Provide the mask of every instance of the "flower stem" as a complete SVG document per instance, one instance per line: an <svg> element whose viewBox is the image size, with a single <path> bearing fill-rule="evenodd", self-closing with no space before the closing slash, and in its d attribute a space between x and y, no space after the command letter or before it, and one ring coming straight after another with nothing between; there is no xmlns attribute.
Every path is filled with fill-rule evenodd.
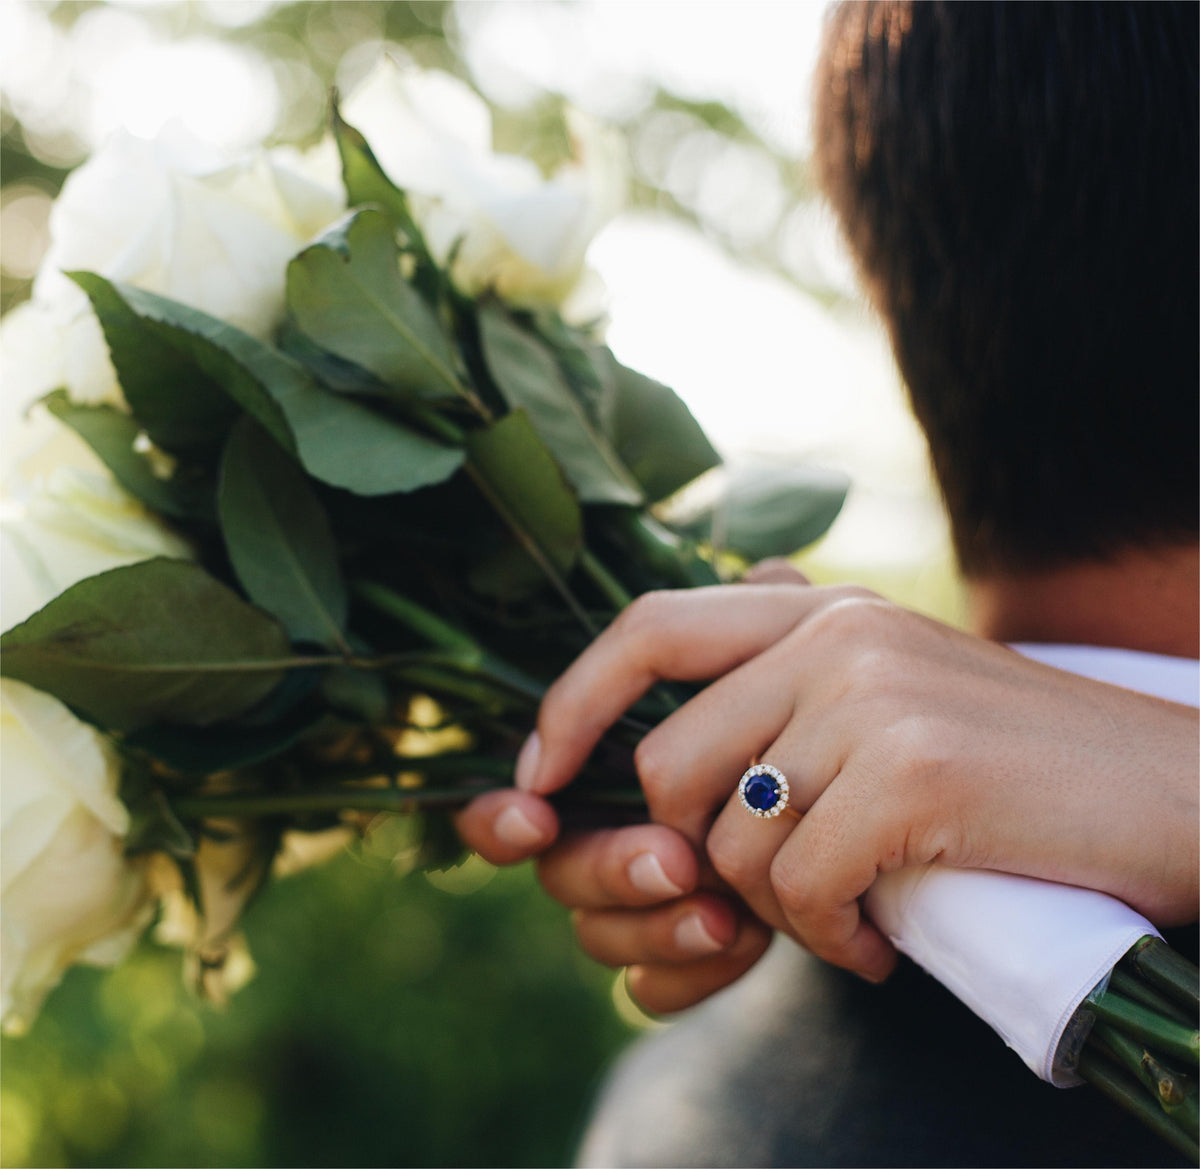
<svg viewBox="0 0 1200 1169"><path fill-rule="evenodd" d="M632 601L632 597L617 579L590 549L585 548L580 557L580 566L592 582L613 606L618 611L627 607Z"/></svg>
<svg viewBox="0 0 1200 1169"><path fill-rule="evenodd" d="M434 409L414 403L409 405L408 414L432 433L452 445L462 446L466 440L465 432ZM474 394L469 393L467 399L480 416L490 420L490 414Z"/></svg>
<svg viewBox="0 0 1200 1169"><path fill-rule="evenodd" d="M1150 1009L1185 1026L1191 1022L1187 1013L1174 1003L1119 965L1112 970L1109 988L1124 997L1140 1003Z"/></svg>
<svg viewBox="0 0 1200 1169"><path fill-rule="evenodd" d="M430 643L445 649L483 653L483 649L475 639L410 599L390 588L374 581L359 579L351 582L351 591L368 605L397 622Z"/></svg>
<svg viewBox="0 0 1200 1169"><path fill-rule="evenodd" d="M448 808L462 805L489 791L511 789L513 760L477 755L444 755L396 760L395 772L388 777L395 781L402 775L420 775L426 780L460 780L454 786L359 786L365 780L388 774L375 765L324 773L322 786L295 791L197 794L175 797L169 801L172 812L183 821L216 817L259 818L319 812L355 811L409 813L428 808ZM578 787L557 794L551 799L557 806L602 807L631 810L645 809L644 795L638 788Z"/></svg>
<svg viewBox="0 0 1200 1169"><path fill-rule="evenodd" d="M456 788L397 788L341 787L282 793L183 796L171 801L171 807L179 818L192 820L213 817L260 818L318 812L356 811L406 813L429 807L446 807L464 803L475 796L507 785L484 782L467 790Z"/></svg>
<svg viewBox="0 0 1200 1169"><path fill-rule="evenodd" d="M1187 1109L1190 1082L1185 1075L1164 1064L1143 1045L1133 1040L1108 1024L1098 1021L1092 1033L1112 1058L1139 1079L1167 1112L1184 1111L1179 1118L1185 1128L1189 1127L1189 1119L1194 1130L1196 1118L1194 1103L1192 1109Z"/></svg>
<svg viewBox="0 0 1200 1169"><path fill-rule="evenodd" d="M637 560L659 575L667 586L680 588L719 584L720 579L710 564L699 556L689 544L648 514L628 509L618 509L613 516L613 523Z"/></svg>
<svg viewBox="0 0 1200 1169"><path fill-rule="evenodd" d="M1145 979L1186 1010L1190 1019L1195 1019L1200 1001L1200 987L1197 968L1185 958L1169 947L1161 938L1146 936L1139 940L1125 956L1123 960Z"/></svg>
<svg viewBox="0 0 1200 1169"><path fill-rule="evenodd" d="M544 695L546 688L544 684L485 648L467 633L445 621L409 598L378 582L367 580L357 580L351 583L352 591L370 606L435 645L450 652L445 660L434 664L485 682L495 683L510 692L536 704ZM472 697L458 688L451 687L459 696ZM418 666L418 672L427 680L431 675Z"/></svg>
<svg viewBox="0 0 1200 1169"><path fill-rule="evenodd" d="M1097 1049L1087 1046L1081 1054L1078 1069L1081 1076L1119 1105L1137 1116L1142 1123L1193 1161L1200 1159L1200 1146L1195 1137L1190 1136L1148 1096L1134 1078L1109 1062Z"/></svg>
<svg viewBox="0 0 1200 1169"><path fill-rule="evenodd" d="M570 589L565 580L536 539L528 532L481 469L473 461L468 461L465 469L489 504L508 528L514 537L539 567L586 633L593 638L599 634L599 629Z"/></svg>
<svg viewBox="0 0 1200 1169"><path fill-rule="evenodd" d="M1148 1008L1109 990L1089 1000L1087 1005L1099 1018L1124 1033L1184 1062L1191 1067L1196 1067L1200 1054L1200 1032L1160 1016Z"/></svg>

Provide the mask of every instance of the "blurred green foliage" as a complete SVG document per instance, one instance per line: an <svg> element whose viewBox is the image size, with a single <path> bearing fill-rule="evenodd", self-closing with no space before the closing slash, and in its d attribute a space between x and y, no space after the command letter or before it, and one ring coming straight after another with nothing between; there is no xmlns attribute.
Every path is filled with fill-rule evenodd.
<svg viewBox="0 0 1200 1169"><path fill-rule="evenodd" d="M395 874L386 855L367 844L317 869L271 884L244 923L258 973L222 1010L200 1002L183 986L180 954L148 942L112 973L73 968L26 1037L3 1040L0 1145L4 1166L108 1166L559 1165L567 1163L600 1069L632 1030L612 1006L613 975L580 956L570 937L565 912L533 892L529 869L493 872L478 859L441 875Z"/></svg>

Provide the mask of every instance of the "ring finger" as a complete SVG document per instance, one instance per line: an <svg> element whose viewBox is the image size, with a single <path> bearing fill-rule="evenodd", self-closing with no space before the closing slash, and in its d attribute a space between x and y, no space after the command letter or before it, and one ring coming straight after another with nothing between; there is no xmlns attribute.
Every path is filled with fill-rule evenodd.
<svg viewBox="0 0 1200 1169"><path fill-rule="evenodd" d="M812 785L794 766L790 775L770 762L797 757L782 738L770 748L762 762L747 769L736 791L725 804L714 823L706 842L706 850L716 871L743 898L754 913L777 929L787 930L787 919L771 887L770 872L773 860L797 826L802 814L811 801L805 794Z"/></svg>

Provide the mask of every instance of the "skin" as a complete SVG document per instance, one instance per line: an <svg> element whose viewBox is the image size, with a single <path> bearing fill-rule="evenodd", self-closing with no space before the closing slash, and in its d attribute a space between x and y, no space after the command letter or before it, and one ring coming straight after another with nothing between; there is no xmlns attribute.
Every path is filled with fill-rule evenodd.
<svg viewBox="0 0 1200 1169"><path fill-rule="evenodd" d="M991 868L1095 888L1115 895L1163 926L1195 920L1198 891L1197 711L1031 663L993 640L1079 641L1195 657L1200 550L1190 545L1042 575L998 576L971 583L978 636L962 633L854 588L815 588L779 562L760 566L748 585L647 595L632 606L551 687L518 767L519 790L482 796L459 815L465 841L496 864L537 855L540 880L551 895L572 909L581 945L600 962L630 966L630 992L651 1011L671 1011L690 1005L739 977L760 957L776 928L828 960L878 982L891 973L896 953L859 911L857 900L879 872L933 860L964 867ZM556 815L542 797L569 782L606 727L658 679L715 680L644 739L635 758L654 824L559 838ZM736 782L754 755L784 771L803 819L754 820L736 802Z"/></svg>

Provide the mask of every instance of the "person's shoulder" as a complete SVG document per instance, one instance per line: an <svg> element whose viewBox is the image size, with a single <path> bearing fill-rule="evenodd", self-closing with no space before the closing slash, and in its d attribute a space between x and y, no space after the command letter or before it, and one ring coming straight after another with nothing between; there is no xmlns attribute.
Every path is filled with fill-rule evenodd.
<svg viewBox="0 0 1200 1169"><path fill-rule="evenodd" d="M1200 660L1111 647L1071 644L1047 644L1019 643L1011 647L1021 654L1047 665L1099 681L1120 686L1174 702L1200 707Z"/></svg>

